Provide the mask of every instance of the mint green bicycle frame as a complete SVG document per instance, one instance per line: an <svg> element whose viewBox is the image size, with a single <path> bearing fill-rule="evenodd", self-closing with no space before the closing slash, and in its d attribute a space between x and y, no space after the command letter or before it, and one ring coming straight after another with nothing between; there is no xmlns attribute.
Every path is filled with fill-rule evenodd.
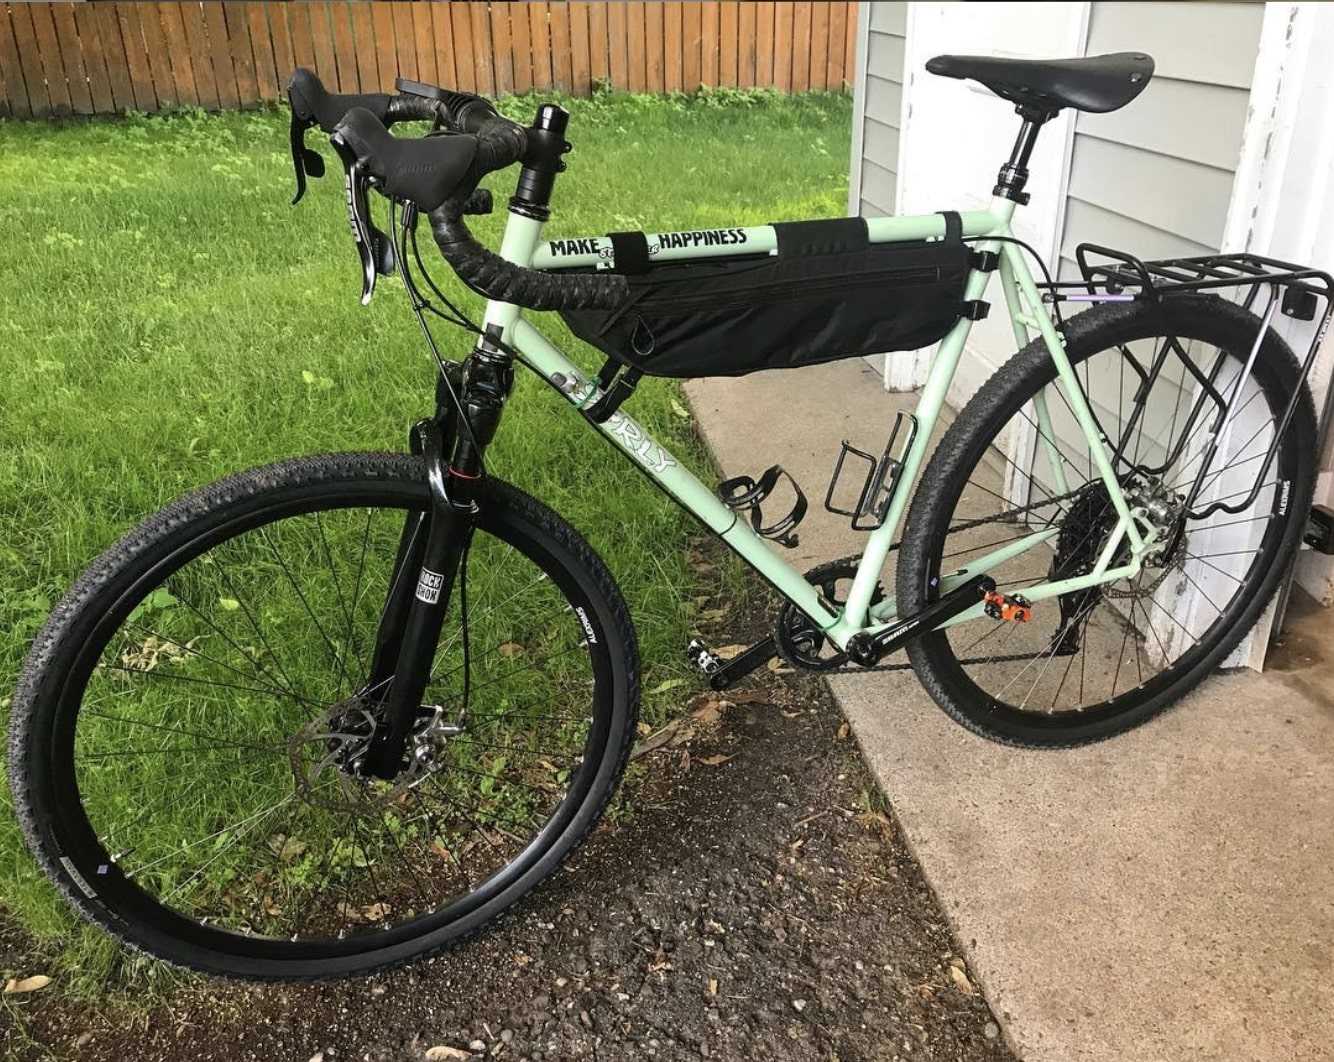
<svg viewBox="0 0 1334 1062"><path fill-rule="evenodd" d="M870 533L845 606L831 612L812 585L637 422L620 410L596 428L684 508L729 545L746 563L817 624L840 650L858 632L876 633L899 619L894 598L871 601L973 323L965 317L940 341L916 409L919 429L903 460L904 468L882 526ZM1112 468L1111 457L1066 356L1062 340L1040 296L1020 247L1007 241L1016 203L997 195L988 210L961 213L963 235L999 255L999 278L1017 342L1023 347L1035 331L1045 343L1058 371L1058 383L1084 436L1119 520L1093 569L1084 575L1025 588L1024 596L1034 602L1139 574L1143 556L1153 548L1155 533L1140 511L1131 509ZM518 305L490 301L484 323L498 326L524 363L555 387L577 410L589 407L601 393L598 386L524 318ZM510 212L499 254L517 265L539 268L608 266L612 241L601 236L543 242L542 222ZM777 237L771 225L695 232L646 234L657 261L746 254L776 253ZM867 219L869 240L876 243L917 241L945 236L941 214ZM1046 527L975 559L942 580L942 592L1056 537L1059 529ZM1068 492L1044 393L1034 400L1040 438L1058 491ZM982 299L992 273L973 270L966 279L965 300ZM942 625L949 626L984 616L981 602ZM1123 540L1129 538L1130 556L1123 565L1111 567Z"/></svg>

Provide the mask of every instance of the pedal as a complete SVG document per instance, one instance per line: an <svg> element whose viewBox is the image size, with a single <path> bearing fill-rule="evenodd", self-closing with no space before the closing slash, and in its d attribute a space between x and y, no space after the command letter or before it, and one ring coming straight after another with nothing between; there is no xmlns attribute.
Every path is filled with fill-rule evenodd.
<svg viewBox="0 0 1334 1062"><path fill-rule="evenodd" d="M686 652L688 660L693 667L706 676L711 676L722 667L723 661L715 655L698 639L692 639L688 644Z"/></svg>
<svg viewBox="0 0 1334 1062"><path fill-rule="evenodd" d="M692 639L687 648L687 655L693 665L709 678L710 687L716 691L727 689L777 655L777 645L773 636L768 636L729 660L723 660L708 650L700 641Z"/></svg>
<svg viewBox="0 0 1334 1062"><path fill-rule="evenodd" d="M1032 604L1021 595L1007 595L994 590L985 592L983 609L988 616L996 620L1008 622L1027 623L1032 617Z"/></svg>

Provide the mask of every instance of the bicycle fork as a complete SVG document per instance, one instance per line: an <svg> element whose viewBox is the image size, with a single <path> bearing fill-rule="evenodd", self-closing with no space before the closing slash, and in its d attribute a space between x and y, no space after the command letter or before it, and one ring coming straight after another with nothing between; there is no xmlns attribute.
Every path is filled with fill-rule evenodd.
<svg viewBox="0 0 1334 1062"><path fill-rule="evenodd" d="M408 514L401 535L387 598L377 633L371 672L366 687L378 723L365 760L366 773L391 781L405 768L405 751L420 715L424 693L431 682L434 657L460 568L476 523L485 448L493 438L513 382L512 356L499 348L499 329L488 329L454 378L438 387L436 416L415 425L411 435L412 450L424 458L431 497L430 512ZM457 396L461 411L454 407L450 391Z"/></svg>

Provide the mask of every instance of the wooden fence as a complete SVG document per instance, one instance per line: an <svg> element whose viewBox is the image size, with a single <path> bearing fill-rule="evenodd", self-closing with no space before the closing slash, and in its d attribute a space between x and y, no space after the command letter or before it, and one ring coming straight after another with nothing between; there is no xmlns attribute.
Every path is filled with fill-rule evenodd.
<svg viewBox="0 0 1334 1062"><path fill-rule="evenodd" d="M397 76L493 95L552 88L587 95L598 82L633 92L691 91L701 86L763 86L785 91L841 88L852 80L856 3L668 2L385 2L381 0L329 0L325 2L120 2L81 0L74 2L0 2L0 116L20 117L158 110L181 106L234 109L277 99L293 67L312 67L330 89L345 92L391 91Z"/></svg>

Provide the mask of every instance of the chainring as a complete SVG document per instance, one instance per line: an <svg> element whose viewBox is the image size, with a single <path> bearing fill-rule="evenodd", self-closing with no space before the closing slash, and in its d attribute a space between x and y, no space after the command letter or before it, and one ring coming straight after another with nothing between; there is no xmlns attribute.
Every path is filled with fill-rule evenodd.
<svg viewBox="0 0 1334 1062"><path fill-rule="evenodd" d="M847 654L839 650L823 657L820 652L829 646L823 632L803 613L790 602L785 601L779 609L776 618L775 640L780 657L789 665L807 670L826 671L838 669L849 663ZM846 605L846 595L840 596L838 582L855 578L860 557L847 557L819 565L804 573L803 578L817 588L825 604L833 610ZM872 605L884 600L883 588L878 582L872 596Z"/></svg>

